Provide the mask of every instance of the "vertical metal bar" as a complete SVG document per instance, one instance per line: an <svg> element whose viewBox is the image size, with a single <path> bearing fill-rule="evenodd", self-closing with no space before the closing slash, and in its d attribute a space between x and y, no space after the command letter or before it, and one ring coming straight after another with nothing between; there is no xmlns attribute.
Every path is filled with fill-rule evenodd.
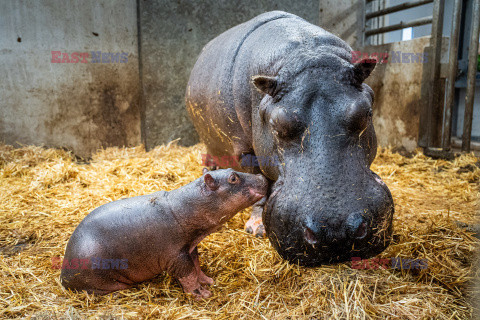
<svg viewBox="0 0 480 320"><path fill-rule="evenodd" d="M385 23L386 17L384 14L380 19L380 27L382 27L386 25ZM382 45L385 44L385 40L386 34L384 33L381 34L381 38L380 40ZM384 9L386 8L386 1L388 0L382 0L382 3L381 8Z"/></svg>
<svg viewBox="0 0 480 320"><path fill-rule="evenodd" d="M455 0L450 40L448 73L446 91L446 100L444 118L444 124L442 140L442 148L447 152L451 147L452 110L455 96L455 83L457 75L458 65L458 56L459 34L461 16L462 0Z"/></svg>
<svg viewBox="0 0 480 320"><path fill-rule="evenodd" d="M365 45L365 41L366 21L365 17L366 15L366 0L363 0L362 3L363 4L362 9L363 10L362 15L362 19L361 24L362 22L362 26L361 33L362 31L361 38L361 44L362 50Z"/></svg>
<svg viewBox="0 0 480 320"><path fill-rule="evenodd" d="M462 151L470 152L470 146L472 126L473 110L475 87L477 68L477 60L479 39L480 27L480 0L475 0L473 5L472 22L472 27L470 32L470 36L468 60L467 87L466 92L465 105L464 124L462 140Z"/></svg>
<svg viewBox="0 0 480 320"><path fill-rule="evenodd" d="M427 114L427 147L433 147L434 139L433 135L434 135L434 112L436 108L435 103L436 99L439 95L440 61L441 57L442 39L444 4L444 0L435 0L434 5L432 27L430 42L432 56L431 63L431 82L429 88L429 96Z"/></svg>

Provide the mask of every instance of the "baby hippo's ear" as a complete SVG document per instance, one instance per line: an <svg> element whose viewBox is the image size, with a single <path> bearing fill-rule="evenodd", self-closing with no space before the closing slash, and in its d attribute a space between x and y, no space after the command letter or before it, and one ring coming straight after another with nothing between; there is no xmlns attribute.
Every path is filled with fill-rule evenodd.
<svg viewBox="0 0 480 320"><path fill-rule="evenodd" d="M208 173L207 172L204 176L204 180L205 184L210 190L214 191L218 189L218 184L212 176Z"/></svg>
<svg viewBox="0 0 480 320"><path fill-rule="evenodd" d="M202 174L204 174L210 171L209 170L207 167L204 167L202 171Z"/></svg>

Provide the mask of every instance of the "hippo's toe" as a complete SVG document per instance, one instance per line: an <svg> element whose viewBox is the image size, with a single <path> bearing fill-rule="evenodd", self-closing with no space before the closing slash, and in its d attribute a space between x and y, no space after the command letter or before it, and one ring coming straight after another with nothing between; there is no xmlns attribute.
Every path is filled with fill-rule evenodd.
<svg viewBox="0 0 480 320"><path fill-rule="evenodd" d="M194 295L195 299L199 300L211 297L212 294L211 293L209 290L205 289L201 286L194 290L193 290L192 294Z"/></svg>
<svg viewBox="0 0 480 320"><path fill-rule="evenodd" d="M198 278L199 283L203 285L212 285L214 284L214 280L211 278L207 276L202 272L201 272Z"/></svg>

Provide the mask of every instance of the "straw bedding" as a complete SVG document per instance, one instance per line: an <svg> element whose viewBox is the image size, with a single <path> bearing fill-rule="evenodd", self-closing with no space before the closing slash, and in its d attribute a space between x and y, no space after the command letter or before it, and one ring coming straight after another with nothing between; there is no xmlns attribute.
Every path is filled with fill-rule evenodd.
<svg viewBox="0 0 480 320"><path fill-rule="evenodd" d="M145 152L143 148L111 148L100 151L87 163L79 161L67 151L34 147L15 148L0 144L0 318L65 319L131 319L184 319L235 318L264 319L332 318L349 319L471 319L473 311L471 279L478 276L473 256L480 244L472 232L460 226L457 221L469 224L478 220L478 188L480 177L479 159L472 155L463 155L450 162L430 159L418 152L409 158L381 148L372 167L385 181L392 192L396 207L394 222L394 242L379 258L399 257L428 260L427 269L401 270L391 269L361 270L353 269L350 262L310 269L287 263L278 256L267 239L257 239L242 230L251 209L239 213L218 232L207 237L199 246L201 264L204 272L216 280L212 299L197 301L183 293L179 284L168 275L163 274L134 288L101 297L67 291L59 283L60 270L52 268L52 257L62 256L69 237L80 221L94 208L112 200L177 188L201 176L201 154L205 152L203 144L187 148L171 144Z"/></svg>

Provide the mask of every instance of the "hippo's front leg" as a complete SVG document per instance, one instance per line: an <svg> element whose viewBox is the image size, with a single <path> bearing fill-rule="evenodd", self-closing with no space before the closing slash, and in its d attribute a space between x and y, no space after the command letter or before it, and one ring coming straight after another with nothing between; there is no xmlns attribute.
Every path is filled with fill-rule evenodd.
<svg viewBox="0 0 480 320"><path fill-rule="evenodd" d="M211 296L211 292L208 290L203 288L199 281L199 273L191 256L189 252L182 252L172 266L173 271L172 273L178 280L182 286L185 292L190 293L194 295L196 299L207 298Z"/></svg>
<svg viewBox="0 0 480 320"><path fill-rule="evenodd" d="M196 270L197 270L198 278L199 283L203 285L212 285L214 284L214 280L203 273L203 272L200 267L199 256L197 247L195 247L191 254L190 254L194 263Z"/></svg>
<svg viewBox="0 0 480 320"><path fill-rule="evenodd" d="M265 230L262 219L262 215L265 203L266 203L267 197L263 197L262 199L253 205L252 212L250 217L248 221L246 222L245 227L246 232L250 233L256 236L257 237L261 237L265 236Z"/></svg>

